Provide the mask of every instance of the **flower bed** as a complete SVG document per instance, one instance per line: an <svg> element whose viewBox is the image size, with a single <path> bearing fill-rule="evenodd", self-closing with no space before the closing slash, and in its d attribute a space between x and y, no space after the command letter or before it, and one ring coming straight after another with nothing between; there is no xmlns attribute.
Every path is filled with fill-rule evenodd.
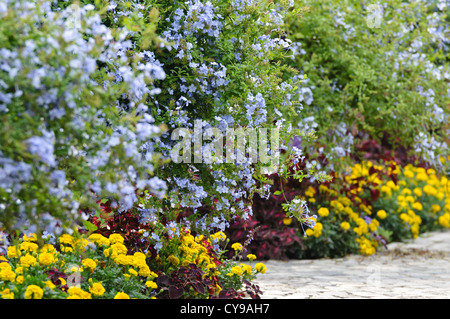
<svg viewBox="0 0 450 319"><path fill-rule="evenodd" d="M311 258L341 256L348 253L373 254L389 241L416 237L421 232L450 226L448 182L445 176L448 136L449 71L448 64L448 11L441 1L381 1L371 13L389 22L374 26L367 18L368 5L360 1L349 0L345 7L335 0L297 2L290 0L156 0L136 1L0 0L0 267L0 286L3 298L258 298L260 291L251 281L266 268L261 262L253 266L244 262L267 258Z"/></svg>
<svg viewBox="0 0 450 319"><path fill-rule="evenodd" d="M258 298L260 293L258 287L249 283L257 274L266 272L263 263L250 264L255 257L249 254L250 262L241 262L238 256L239 247L235 247L236 255L234 260L224 260L221 245L226 239L223 233L219 232L208 237L194 236L189 231L181 230L179 234L174 234L164 239L159 253L154 256L150 252L143 253L125 245L125 238L117 233L111 233L108 237L98 233L85 234L77 232L71 235L66 234L56 237L39 238L34 234L20 236L8 247L6 255L0 255L0 294L3 299L130 299L226 298Z"/></svg>
<svg viewBox="0 0 450 319"><path fill-rule="evenodd" d="M421 233L450 227L450 180L445 176L439 176L434 169L421 167L408 164L403 167L391 161L384 161L378 164L371 161L363 161L348 168L346 174L336 174L332 181L324 183L312 183L302 188L296 183L288 182L281 188L279 183L276 188L284 191L278 195L272 196L268 202L261 200L256 201L256 214L248 221L238 221L230 227L228 234L232 241L241 242L247 233L244 229L259 228L254 240L248 247L248 251L254 254L260 259L312 258L333 257L341 257L351 253L366 255L372 255L390 242L416 238ZM314 226L306 229L296 221L282 213L284 197L300 199L308 203L314 215L311 219Z"/></svg>

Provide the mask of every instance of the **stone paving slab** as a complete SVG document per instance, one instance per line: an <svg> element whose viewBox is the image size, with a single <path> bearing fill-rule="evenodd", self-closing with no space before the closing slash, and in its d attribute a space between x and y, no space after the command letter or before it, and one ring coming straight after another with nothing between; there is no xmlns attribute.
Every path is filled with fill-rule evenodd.
<svg viewBox="0 0 450 319"><path fill-rule="evenodd" d="M261 274L253 282L259 286L263 293L261 297L265 299L350 299L354 298L361 299L410 299L450 299L450 230L422 234L415 240L402 243L389 243L387 250L379 252L371 256L350 255L343 258L331 259L299 260L280 261L276 260L263 261L267 267L266 274Z"/></svg>

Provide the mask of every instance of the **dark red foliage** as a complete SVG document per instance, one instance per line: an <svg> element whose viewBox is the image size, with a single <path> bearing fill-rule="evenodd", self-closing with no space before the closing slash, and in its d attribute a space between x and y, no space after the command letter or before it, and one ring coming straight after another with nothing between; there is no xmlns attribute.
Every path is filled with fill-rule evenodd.
<svg viewBox="0 0 450 319"><path fill-rule="evenodd" d="M172 272L168 275L162 275L158 277L157 282L158 287L164 291L157 296L162 299L176 299L187 298L186 296L192 295L192 291L196 292L202 295L208 294L209 298L234 299L238 299L244 297L244 292L237 292L233 289L223 290L216 297L216 285L220 285L217 277L208 278L203 275L205 274L196 264L190 264L185 267L181 267L177 270ZM259 298L259 289L256 285L252 285L248 282L245 282L246 288L245 292L246 292L253 298Z"/></svg>
<svg viewBox="0 0 450 319"><path fill-rule="evenodd" d="M352 158L357 161L365 160L378 161L376 162L383 161L383 162L390 161L395 161L398 165L404 166L410 163L413 163L417 166L422 167L426 167L426 164L417 157L409 154L411 148L401 144L398 139L391 140L389 134L386 133L378 143L375 139L369 138L357 140L358 141L355 145L355 151L352 155Z"/></svg>
<svg viewBox="0 0 450 319"><path fill-rule="evenodd" d="M57 270L59 269L53 268L51 269L46 271L45 273L47 276L55 286L59 289L64 290L62 291L67 291L68 287L67 283L64 285L62 285L62 282L60 278L64 279L66 281L68 277L68 275L62 271Z"/></svg>
<svg viewBox="0 0 450 319"><path fill-rule="evenodd" d="M100 204L101 210L100 214L101 218L94 216L92 216L87 220L97 227L96 233L99 233L106 237L114 233L120 234L124 239L124 245L128 248L130 253L147 249L151 252L152 257L156 257L157 252L142 235L139 231L145 230L149 230L149 225L140 223L140 217L138 213L131 211L127 211L119 213L116 212L111 215L112 209L109 201Z"/></svg>
<svg viewBox="0 0 450 319"><path fill-rule="evenodd" d="M301 191L300 187L294 188L286 182L283 187L285 191L284 195L272 195L267 199L263 199L256 195L254 199L253 209L254 215L247 220L239 218L230 223L230 227L226 231L227 236L230 240L229 246L235 242L244 243L246 242L250 233L252 233L253 238L245 248L247 253L255 254L258 260L271 259L289 259L294 252L297 245L301 244L301 240L298 234L299 227L301 227L298 221L293 218L290 225L285 225L283 221L286 215L282 208L282 204L294 198ZM279 179L276 175L273 176L274 184L274 190L280 190ZM291 181L295 185L295 181ZM234 252L230 252L230 255Z"/></svg>

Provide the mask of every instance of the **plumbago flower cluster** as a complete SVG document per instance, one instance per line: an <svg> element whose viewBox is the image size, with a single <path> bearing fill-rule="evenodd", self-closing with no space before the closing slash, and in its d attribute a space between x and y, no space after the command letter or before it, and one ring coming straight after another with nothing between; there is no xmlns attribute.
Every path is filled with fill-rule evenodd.
<svg viewBox="0 0 450 319"><path fill-rule="evenodd" d="M408 147L409 155L418 156L441 172L443 167L438 158L448 152L449 116L448 107L450 96L450 71L448 62L449 42L448 1L345 1L328 0L324 1L306 1L301 3L311 9L300 19L288 19L287 33L298 53L285 61L300 68L300 78L303 74L308 76L299 89L302 94L303 114L305 115L299 123L301 127L307 127L318 135L320 143L311 145L302 144L303 150L317 159L324 155L328 161L327 170L345 170L345 166L352 165L350 157L354 155L361 141L370 138L380 141L387 140L391 145Z"/></svg>
<svg viewBox="0 0 450 319"><path fill-rule="evenodd" d="M0 113L1 119L0 140L0 227L8 232L13 229L35 231L59 232L64 228L74 226L74 222L80 219L79 210L94 203L97 196L107 194L118 197L122 208L130 207L136 199L135 188L148 189L160 199L166 186L163 181L151 175L159 161L155 152L142 157L142 149L158 135L162 129L149 114L142 114L146 96L155 94L154 81L166 77L158 64L135 55L128 55L127 50L131 47L130 32L125 28L109 29L102 21L93 5L69 7L63 10L54 10L55 3L48 1L17 1L1 0L0 5L1 24L0 29L1 46L0 69Z"/></svg>
<svg viewBox="0 0 450 319"><path fill-rule="evenodd" d="M278 63L292 49L283 32L284 15L298 13L287 0L276 4L270 1L147 1L145 5L135 1L110 1L105 7L94 1L73 2L69 1L19 1L1 0L1 18L0 35L2 42L0 68L0 113L2 117L0 156L2 178L0 182L0 220L2 229L8 231L14 229L58 234L76 221L85 220L98 209L98 199L107 198L118 213L132 211L145 219L148 211L156 212L166 220L181 222L198 231L224 230L231 217L252 215L250 202L254 193L270 193L270 187L261 171L262 163L203 163L181 164L170 162L170 151L175 143L170 134L174 128L191 128L195 120L201 120L203 130L213 126L224 130L228 127L279 128L282 142L296 131L289 124L291 118L300 117L294 109L297 81L291 80L296 70ZM144 206L138 202L145 193L146 200Z"/></svg>

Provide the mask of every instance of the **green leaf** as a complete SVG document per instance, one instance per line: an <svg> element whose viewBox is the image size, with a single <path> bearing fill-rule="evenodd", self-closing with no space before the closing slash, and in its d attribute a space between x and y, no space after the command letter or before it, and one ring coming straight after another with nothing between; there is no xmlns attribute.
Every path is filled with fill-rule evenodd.
<svg viewBox="0 0 450 319"><path fill-rule="evenodd" d="M88 231L96 231L98 229L97 226L96 226L90 222L88 221L84 221L83 224Z"/></svg>

